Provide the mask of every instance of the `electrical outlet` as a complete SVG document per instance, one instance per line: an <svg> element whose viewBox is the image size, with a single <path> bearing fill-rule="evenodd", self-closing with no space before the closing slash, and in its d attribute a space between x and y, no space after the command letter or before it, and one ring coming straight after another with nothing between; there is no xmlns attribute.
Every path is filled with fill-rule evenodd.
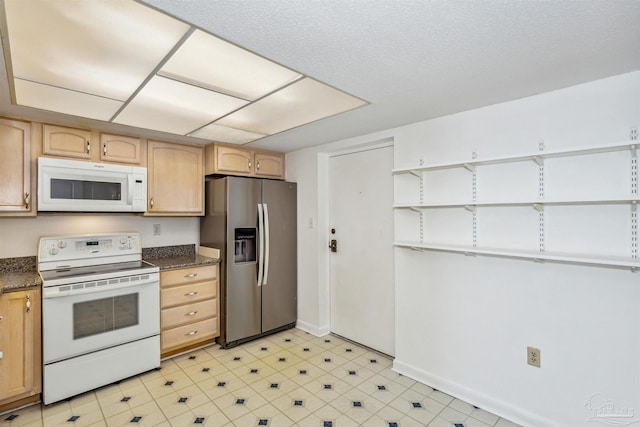
<svg viewBox="0 0 640 427"><path fill-rule="evenodd" d="M533 347L528 346L527 349L527 363L532 366L540 368L541 357L541 353L540 349Z"/></svg>
<svg viewBox="0 0 640 427"><path fill-rule="evenodd" d="M159 224L153 224L153 235L161 235L161 225Z"/></svg>

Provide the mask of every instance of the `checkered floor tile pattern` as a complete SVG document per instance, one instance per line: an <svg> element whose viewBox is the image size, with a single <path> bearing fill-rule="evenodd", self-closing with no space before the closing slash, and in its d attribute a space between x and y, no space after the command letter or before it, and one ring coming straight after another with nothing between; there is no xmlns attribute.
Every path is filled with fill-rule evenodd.
<svg viewBox="0 0 640 427"><path fill-rule="evenodd" d="M264 426L343 427L360 426L383 427L518 427L512 423L434 389L393 372L389 358L335 336L316 337L297 329L292 329L227 350L212 346L164 361L160 370L152 371L46 407L33 406L0 416L0 427L35 426L230 426L245 427Z"/></svg>

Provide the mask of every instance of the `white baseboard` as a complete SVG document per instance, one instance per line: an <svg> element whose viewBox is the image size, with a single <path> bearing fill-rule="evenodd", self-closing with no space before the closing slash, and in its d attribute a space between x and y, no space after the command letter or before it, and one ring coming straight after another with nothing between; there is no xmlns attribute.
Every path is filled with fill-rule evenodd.
<svg viewBox="0 0 640 427"><path fill-rule="evenodd" d="M479 392L425 371L421 369L400 361L396 358L393 363L392 370L459 399L474 405L487 411L513 422L526 427L562 427L559 423L546 418L538 414L534 414L523 408L514 406L508 403Z"/></svg>
<svg viewBox="0 0 640 427"><path fill-rule="evenodd" d="M330 330L329 326L319 327L303 321L297 319L296 327L302 330L318 337L321 337L329 334Z"/></svg>

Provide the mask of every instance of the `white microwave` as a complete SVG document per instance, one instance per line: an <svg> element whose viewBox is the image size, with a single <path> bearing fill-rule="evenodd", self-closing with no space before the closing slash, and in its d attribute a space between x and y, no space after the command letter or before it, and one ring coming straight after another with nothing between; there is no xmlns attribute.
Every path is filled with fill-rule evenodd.
<svg viewBox="0 0 640 427"><path fill-rule="evenodd" d="M147 178L147 168L139 167L40 157L38 161L38 211L110 212L146 212Z"/></svg>

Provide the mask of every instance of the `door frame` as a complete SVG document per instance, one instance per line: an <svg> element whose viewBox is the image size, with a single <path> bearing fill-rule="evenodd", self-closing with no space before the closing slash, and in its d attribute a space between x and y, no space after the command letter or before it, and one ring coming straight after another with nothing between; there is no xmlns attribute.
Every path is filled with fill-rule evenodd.
<svg viewBox="0 0 640 427"><path fill-rule="evenodd" d="M344 155L369 151L394 146L394 137L386 137L350 147L318 153L318 234L318 310L319 314L317 336L323 336L331 333L330 302L330 254L328 246L330 238L330 162L331 158ZM388 201L393 205L393 200Z"/></svg>

